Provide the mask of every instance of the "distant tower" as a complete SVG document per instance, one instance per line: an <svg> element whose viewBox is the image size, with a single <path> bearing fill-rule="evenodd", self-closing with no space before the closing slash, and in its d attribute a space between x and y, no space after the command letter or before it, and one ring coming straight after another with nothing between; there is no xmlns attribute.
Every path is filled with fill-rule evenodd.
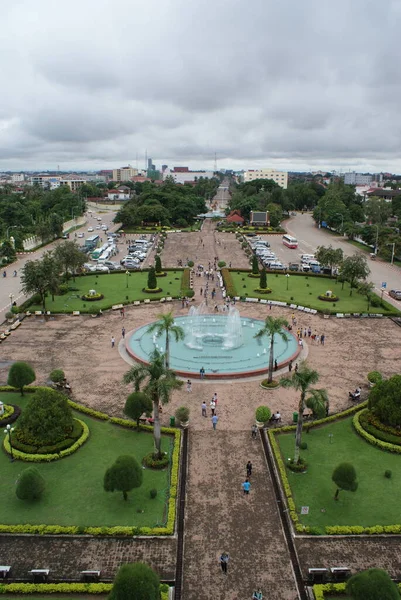
<svg viewBox="0 0 401 600"><path fill-rule="evenodd" d="M217 155L215 152L214 167L214 172L217 172Z"/></svg>

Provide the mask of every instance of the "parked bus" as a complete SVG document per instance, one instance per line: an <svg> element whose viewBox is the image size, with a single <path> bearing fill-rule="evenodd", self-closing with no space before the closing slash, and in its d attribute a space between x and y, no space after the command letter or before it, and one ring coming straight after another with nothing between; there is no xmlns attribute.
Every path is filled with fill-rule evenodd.
<svg viewBox="0 0 401 600"><path fill-rule="evenodd" d="M96 247L100 239L99 235L96 235L96 234L89 237L85 240L85 246L90 248L91 246L92 248Z"/></svg>
<svg viewBox="0 0 401 600"><path fill-rule="evenodd" d="M298 247L298 244L297 239L287 234L282 237L283 244L290 248L294 249Z"/></svg>

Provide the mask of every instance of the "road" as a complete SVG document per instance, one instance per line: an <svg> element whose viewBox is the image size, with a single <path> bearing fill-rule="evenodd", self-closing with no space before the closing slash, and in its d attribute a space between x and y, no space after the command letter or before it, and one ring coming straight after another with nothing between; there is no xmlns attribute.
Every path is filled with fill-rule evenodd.
<svg viewBox="0 0 401 600"><path fill-rule="evenodd" d="M340 247L343 251L345 256L351 256L357 254L362 254L368 258L368 262L371 272L368 279L374 283L376 293L381 294L382 283L387 282L386 291L383 296L389 303L393 304L396 308L401 309L401 302L395 300L389 297L388 291L392 289L401 289L401 271L399 267L384 262L378 258L374 261L369 259L369 255L346 241L346 239L340 235L335 235L317 227L311 215L312 214L299 214L285 222L285 226L288 232L298 239L298 249L290 249L282 244L281 236L264 236L269 242L273 250L281 261L285 264L300 261L300 255L304 253L313 254L318 246L327 246L331 244L334 247Z"/></svg>
<svg viewBox="0 0 401 600"><path fill-rule="evenodd" d="M230 199L229 188L229 183L228 179L224 179L218 188L215 196L211 201L211 206L214 211L218 211L224 213Z"/></svg>
<svg viewBox="0 0 401 600"><path fill-rule="evenodd" d="M26 254L19 254L17 260L6 268L7 277L1 276L0 295L0 323L4 318L4 313L9 310L14 301L20 304L24 301L25 297L21 290L20 276L21 270L27 261L40 259L45 252L53 249L64 240L57 240L33 252ZM85 238L94 233L98 233L105 238L105 232L96 230L96 225L98 224L97 217L102 217L102 224L107 224L111 233L119 227L111 223L116 213L116 207L104 207L100 208L94 205L88 205L88 211L92 209L92 213L87 212L87 224L76 231L85 233ZM93 233L88 233L87 228L92 225L95 230ZM14 270L17 270L17 277L13 277ZM74 240L74 235L71 234L70 240ZM78 242L84 241L78 238Z"/></svg>

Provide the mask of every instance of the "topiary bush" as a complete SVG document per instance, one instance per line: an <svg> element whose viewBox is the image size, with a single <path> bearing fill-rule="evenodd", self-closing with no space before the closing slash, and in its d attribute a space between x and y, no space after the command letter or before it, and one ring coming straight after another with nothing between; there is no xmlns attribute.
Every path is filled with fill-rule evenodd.
<svg viewBox="0 0 401 600"><path fill-rule="evenodd" d="M50 373L49 378L53 383L61 383L65 378L65 374L63 370L61 369L55 369Z"/></svg>
<svg viewBox="0 0 401 600"><path fill-rule="evenodd" d="M24 362L15 362L10 368L8 374L8 378L7 383L8 385L20 390L22 397L24 394L23 388L31 383L36 380L36 375L32 367L28 364Z"/></svg>
<svg viewBox="0 0 401 600"><path fill-rule="evenodd" d="M255 412L255 416L256 420L260 422L267 423L271 417L271 412L269 408L266 406L262 405L257 408Z"/></svg>
<svg viewBox="0 0 401 600"><path fill-rule="evenodd" d="M226 262L224 261L219 261L218 264L218 266L220 269L226 266Z"/></svg>
<svg viewBox="0 0 401 600"><path fill-rule="evenodd" d="M150 491L150 497L151 499L155 499L157 495L157 490L154 488L153 487Z"/></svg>
<svg viewBox="0 0 401 600"><path fill-rule="evenodd" d="M157 289L157 281L155 269L153 266L149 269L147 285L147 290L153 290Z"/></svg>
<svg viewBox="0 0 401 600"><path fill-rule="evenodd" d="M385 478L386 478L390 479L392 476L392 471L390 470L386 470L384 474Z"/></svg>
<svg viewBox="0 0 401 600"><path fill-rule="evenodd" d="M167 454L165 454L160 458L152 452L143 457L143 465L148 468L157 469L164 469L169 463L169 458Z"/></svg>
<svg viewBox="0 0 401 600"><path fill-rule="evenodd" d="M22 471L17 481L16 488L16 494L19 499L31 501L38 500L41 498L45 489L45 480L35 467L30 467Z"/></svg>
<svg viewBox="0 0 401 600"><path fill-rule="evenodd" d="M401 397L400 393L401 385L401 375L395 375L387 380L378 382L369 392L368 401L368 408L374 416L378 418L383 423L395 427L401 427ZM368 374L371 375L378 372L373 372ZM378 373L380 377L382 376Z"/></svg>
<svg viewBox="0 0 401 600"><path fill-rule="evenodd" d="M22 442L29 443L36 445L51 445L56 444L67 437L73 431L74 425L73 415L66 396L56 391L49 388L43 388L36 391L31 397L18 422L18 427L14 435Z"/></svg>

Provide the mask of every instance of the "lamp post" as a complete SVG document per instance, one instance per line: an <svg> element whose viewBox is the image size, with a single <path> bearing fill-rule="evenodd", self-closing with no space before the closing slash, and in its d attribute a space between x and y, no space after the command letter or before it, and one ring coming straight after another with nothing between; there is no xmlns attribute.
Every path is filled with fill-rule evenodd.
<svg viewBox="0 0 401 600"><path fill-rule="evenodd" d="M128 278L130 274L128 270L126 272L126 288L128 288Z"/></svg>
<svg viewBox="0 0 401 600"><path fill-rule="evenodd" d="M379 230L379 226L380 225L376 224L376 230L377 228L376 234L375 249L374 254L377 255L378 247L378 240Z"/></svg>
<svg viewBox="0 0 401 600"><path fill-rule="evenodd" d="M385 244L388 246L392 246L392 248L391 263L392 265L394 261L395 247L395 242L389 244Z"/></svg>
<svg viewBox="0 0 401 600"><path fill-rule="evenodd" d="M14 460L13 450L12 443L12 434L14 430L14 429L9 423L6 427L6 428L4 431L5 434L8 435L8 439L10 447L10 461L13 462Z"/></svg>
<svg viewBox="0 0 401 600"><path fill-rule="evenodd" d="M286 289L288 292L289 286L289 280L290 276L287 272L286 277Z"/></svg>
<svg viewBox="0 0 401 600"><path fill-rule="evenodd" d="M16 225L14 226L9 226L6 231L6 236L8 240L9 238L9 230L13 228L17 228L20 226Z"/></svg>
<svg viewBox="0 0 401 600"><path fill-rule="evenodd" d="M9 294L10 304L10 309L12 312L13 304L13 300L14 296L13 293L11 293Z"/></svg>

